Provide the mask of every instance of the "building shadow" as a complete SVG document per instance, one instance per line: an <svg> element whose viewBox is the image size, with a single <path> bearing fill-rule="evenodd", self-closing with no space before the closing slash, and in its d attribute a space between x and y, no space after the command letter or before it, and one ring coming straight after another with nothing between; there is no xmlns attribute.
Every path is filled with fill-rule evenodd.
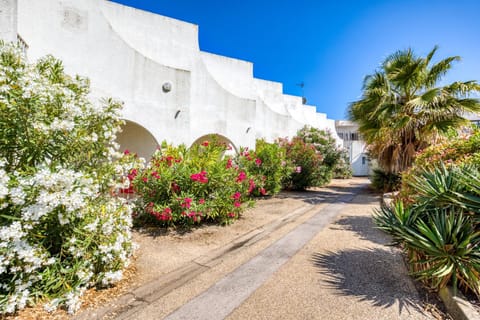
<svg viewBox="0 0 480 320"><path fill-rule="evenodd" d="M316 253L311 258L312 262L326 278L321 284L336 291L338 295L355 297L360 301L367 301L378 307L387 308L397 304L399 308L399 315L410 310L414 309L423 313L420 301L413 282L410 280L401 256L388 249L376 248L372 249L351 249L338 252Z"/></svg>

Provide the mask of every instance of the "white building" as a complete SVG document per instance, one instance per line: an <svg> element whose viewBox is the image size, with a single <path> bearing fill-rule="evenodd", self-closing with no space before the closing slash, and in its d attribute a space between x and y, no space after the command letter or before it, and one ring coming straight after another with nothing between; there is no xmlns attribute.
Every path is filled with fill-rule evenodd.
<svg viewBox="0 0 480 320"><path fill-rule="evenodd" d="M335 121L336 131L338 135L343 141L343 147L347 150L353 173L354 176L366 176L370 174L370 163L366 148L366 145L362 139L358 131L358 125L351 121L339 120L341 121Z"/></svg>
<svg viewBox="0 0 480 320"><path fill-rule="evenodd" d="M303 105L302 98L283 94L281 83L253 78L253 63L200 51L198 40L198 26L188 23L103 0L1 0L0 5L0 37L10 40L17 39L17 35L28 48L27 53L29 59L34 60L49 53L62 60L68 73L87 76L91 81L93 97L113 97L126 103L122 114L127 122L122 134L118 138L122 148L128 148L147 158L162 140L177 144L184 143L188 145L204 139L206 135L215 134L236 148L240 146L254 147L256 138L265 138L268 142L280 137L292 136L304 125L330 130L335 137L335 123L324 114L317 113L314 106Z"/></svg>

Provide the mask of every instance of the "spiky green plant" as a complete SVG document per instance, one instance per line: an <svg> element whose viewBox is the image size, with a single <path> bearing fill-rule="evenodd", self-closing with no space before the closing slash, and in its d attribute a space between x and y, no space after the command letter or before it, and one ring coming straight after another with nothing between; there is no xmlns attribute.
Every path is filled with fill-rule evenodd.
<svg viewBox="0 0 480 320"><path fill-rule="evenodd" d="M443 165L425 171L410 182L413 203L406 205L402 201L398 201L389 206L384 206L375 214L374 219L379 228L392 235L395 242L401 244L408 254L412 273L433 288L441 288L451 282L456 289L458 286L466 288L478 295L480 295L480 188L480 174L478 169L473 166L448 166Z"/></svg>

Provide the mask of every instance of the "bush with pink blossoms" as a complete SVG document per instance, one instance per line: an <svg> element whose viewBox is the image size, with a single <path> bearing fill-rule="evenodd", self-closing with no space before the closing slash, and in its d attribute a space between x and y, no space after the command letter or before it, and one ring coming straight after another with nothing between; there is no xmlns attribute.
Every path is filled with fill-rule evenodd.
<svg viewBox="0 0 480 320"><path fill-rule="evenodd" d="M249 207L252 203L249 192L251 178L227 157L223 157L227 146L212 139L187 149L183 144L177 147L165 144L155 152L150 162L144 170L137 172L133 181L134 189L138 196L134 217L134 221L138 225L152 224L162 226L190 226L206 221L223 224L227 224L238 218L245 208Z"/></svg>
<svg viewBox="0 0 480 320"><path fill-rule="evenodd" d="M269 143L264 140L260 139L256 141L256 147L255 151L248 150L248 148L242 149L240 153L235 160L241 169L248 173L250 177L249 184L249 191L251 195L256 196L275 195L281 190L282 184L282 178L290 174L291 168L287 166L285 150L276 143Z"/></svg>

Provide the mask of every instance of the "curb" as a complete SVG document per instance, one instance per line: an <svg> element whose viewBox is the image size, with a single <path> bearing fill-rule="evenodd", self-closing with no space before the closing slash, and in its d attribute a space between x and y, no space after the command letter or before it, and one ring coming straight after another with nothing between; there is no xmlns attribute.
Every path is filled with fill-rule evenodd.
<svg viewBox="0 0 480 320"><path fill-rule="evenodd" d="M480 320L480 315L477 311L466 299L458 290L455 296L452 287L445 287L439 290L439 295L444 303L450 315L456 320Z"/></svg>

